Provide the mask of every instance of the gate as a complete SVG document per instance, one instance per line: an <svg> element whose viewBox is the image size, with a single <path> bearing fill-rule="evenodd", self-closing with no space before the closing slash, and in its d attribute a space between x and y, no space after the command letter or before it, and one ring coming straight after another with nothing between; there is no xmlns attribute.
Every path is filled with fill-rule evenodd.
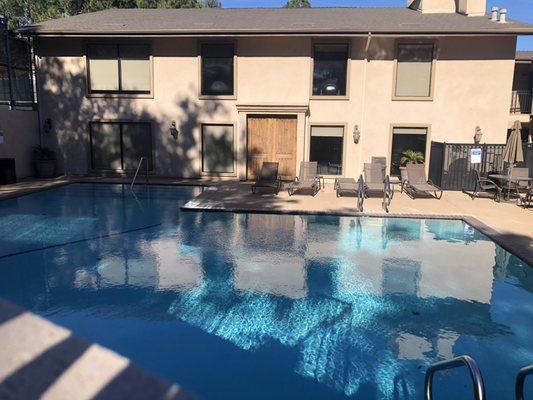
<svg viewBox="0 0 533 400"><path fill-rule="evenodd" d="M505 147L505 144L486 144L480 145L472 144L431 142L429 177L435 184L446 190L473 190L475 184L473 171L476 170L483 176L503 170L503 163L502 158ZM530 176L533 172L533 144L523 143L524 157L524 164L530 168ZM482 149L481 163L471 164L471 149Z"/></svg>

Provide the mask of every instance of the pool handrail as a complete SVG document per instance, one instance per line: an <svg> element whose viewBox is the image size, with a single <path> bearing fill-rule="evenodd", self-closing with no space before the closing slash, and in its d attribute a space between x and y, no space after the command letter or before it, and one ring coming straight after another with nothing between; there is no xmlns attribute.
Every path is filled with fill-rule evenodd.
<svg viewBox="0 0 533 400"><path fill-rule="evenodd" d="M429 366L426 372L425 379L425 400L432 400L432 383L435 372L460 367L466 365L469 371L472 379L474 391L474 396L475 400L486 400L485 390L482 375L474 359L467 355L463 355L452 359L435 363Z"/></svg>
<svg viewBox="0 0 533 400"><path fill-rule="evenodd" d="M140 169L142 165L143 161L146 161L146 183L148 184L149 167L148 160L146 157L142 156L143 157L140 157L138 165L135 172L134 176L130 185L130 189L133 190L134 185Z"/></svg>
<svg viewBox="0 0 533 400"><path fill-rule="evenodd" d="M530 375L533 375L533 365L529 365L531 366L527 366L520 369L518 374L517 375L515 387L515 394L516 400L524 400L524 386L526 377Z"/></svg>

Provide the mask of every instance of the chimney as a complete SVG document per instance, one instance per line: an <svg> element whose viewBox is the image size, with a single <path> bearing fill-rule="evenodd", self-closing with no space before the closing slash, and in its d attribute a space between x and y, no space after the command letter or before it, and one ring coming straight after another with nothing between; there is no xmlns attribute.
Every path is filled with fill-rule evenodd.
<svg viewBox="0 0 533 400"><path fill-rule="evenodd" d="M419 11L423 13L456 13L456 0L407 0L407 4L408 8Z"/></svg>
<svg viewBox="0 0 533 400"><path fill-rule="evenodd" d="M458 0L457 5L457 12L461 14L468 16L484 16L486 13L486 0Z"/></svg>

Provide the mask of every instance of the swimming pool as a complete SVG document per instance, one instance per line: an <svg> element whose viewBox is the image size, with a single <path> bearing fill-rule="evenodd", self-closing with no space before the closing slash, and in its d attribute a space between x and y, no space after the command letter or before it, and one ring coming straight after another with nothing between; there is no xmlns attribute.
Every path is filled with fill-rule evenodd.
<svg viewBox="0 0 533 400"><path fill-rule="evenodd" d="M209 399L389 399L422 398L424 372L429 363L463 354L473 356L481 367L489 397L495 399L513 399L514 379L519 367L533 363L533 269L461 221L251 214L180 212L179 207L202 190L193 187L137 186L135 198L123 185L74 184L0 202L0 295L70 329L90 341L96 341L128 357L158 375L177 382L187 390ZM437 392L465 394L468 382L463 370L437 376Z"/></svg>

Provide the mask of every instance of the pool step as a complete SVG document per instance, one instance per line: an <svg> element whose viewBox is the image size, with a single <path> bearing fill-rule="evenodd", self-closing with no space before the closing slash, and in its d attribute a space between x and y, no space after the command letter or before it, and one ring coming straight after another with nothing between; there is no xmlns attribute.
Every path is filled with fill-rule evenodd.
<svg viewBox="0 0 533 400"><path fill-rule="evenodd" d="M463 355L452 359L439 362L430 365L426 371L425 380L425 386L424 390L425 396L425 400L432 400L433 377L436 372L460 367L465 366L467 367L471 376L473 384L474 392L473 398L476 400L486 400L486 396L482 374L474 359L467 355ZM533 365L521 368L517 376L515 384L515 394L516 400L524 400L524 385L526 377L533 374Z"/></svg>

